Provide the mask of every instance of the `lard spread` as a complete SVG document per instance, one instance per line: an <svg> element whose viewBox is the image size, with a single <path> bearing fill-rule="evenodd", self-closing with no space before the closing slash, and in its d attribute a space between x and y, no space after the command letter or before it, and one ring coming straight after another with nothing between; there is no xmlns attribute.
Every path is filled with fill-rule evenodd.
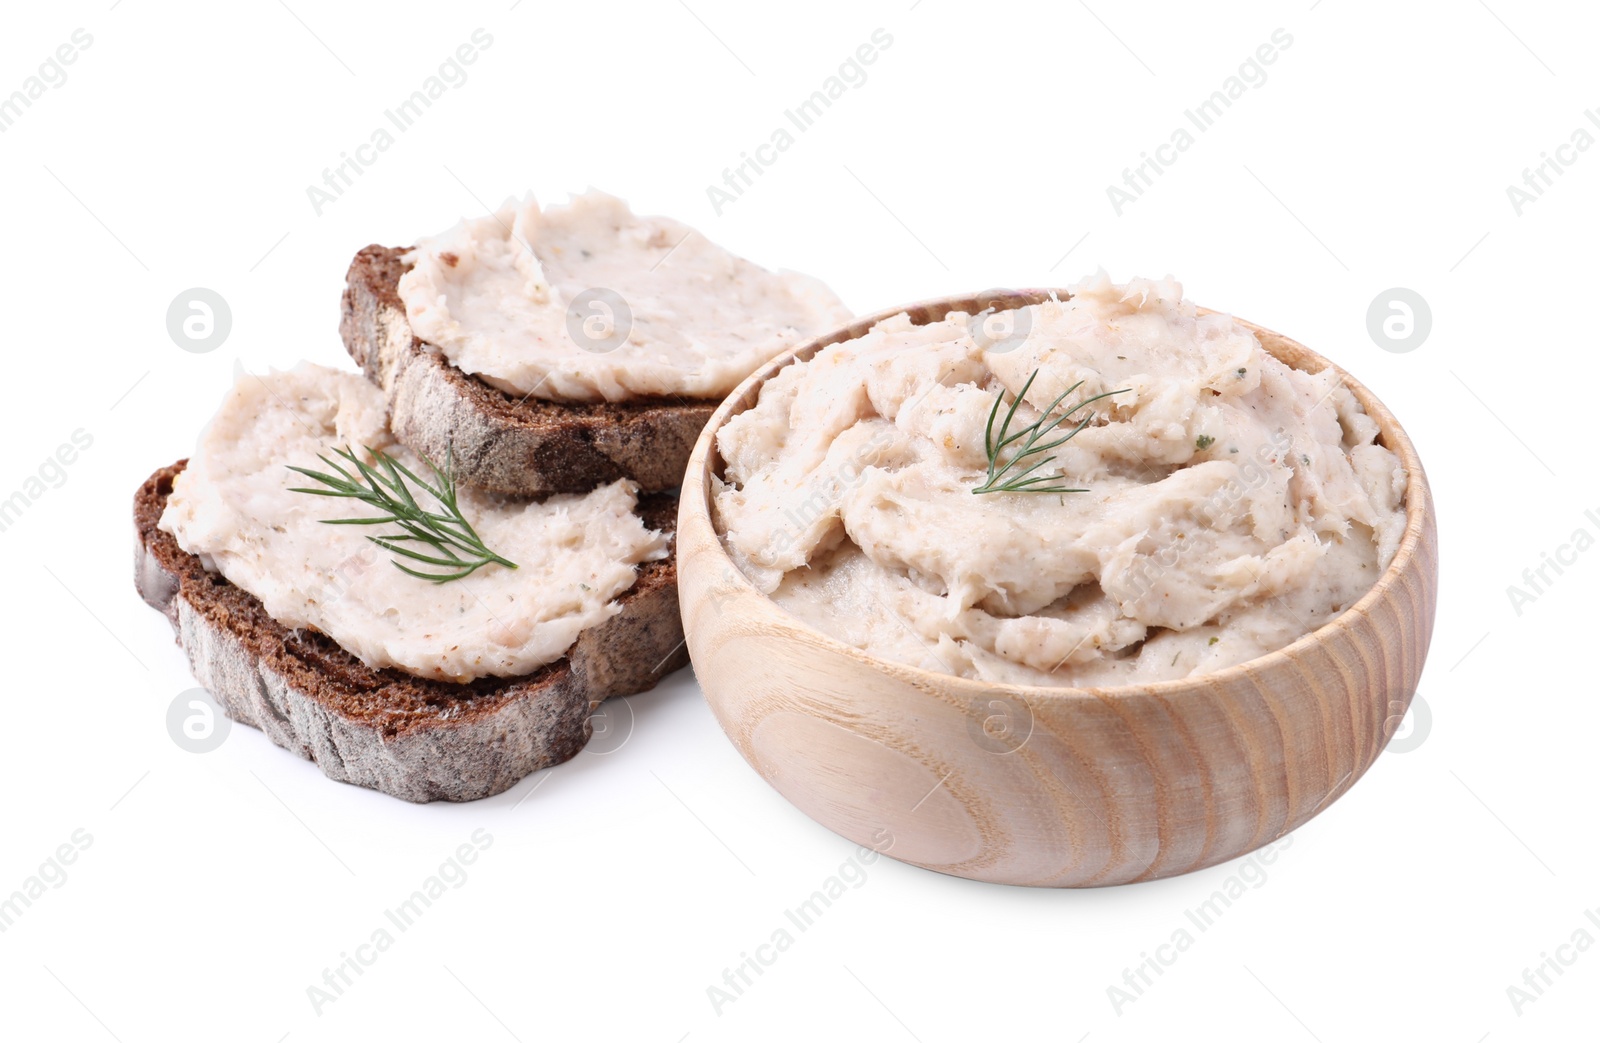
<svg viewBox="0 0 1600 1043"><path fill-rule="evenodd" d="M1268 354L1250 330L1226 315L1200 315L1171 278L1115 285L1101 272L1057 300L996 316L953 315L919 327L903 314L882 322L858 339L826 348L766 380L756 405L728 421L717 436L725 474L713 489L716 525L738 567L781 606L813 627L879 657L968 677L1005 683L1092 686L1177 679L1234 665L1280 648L1333 619L1369 590L1392 560L1403 533L1406 474L1396 455L1377 441L1378 426L1332 372L1297 371ZM991 461L985 436L998 395L993 437L1031 376L1009 431L1026 430L1065 391L1057 414L1093 397L1045 439L1061 437L1087 416L1092 422L1067 442L1012 469L1055 457L1033 476L1060 476L1045 486L1086 492L982 492ZM997 451L1000 468L1026 443L1018 441Z"/></svg>
<svg viewBox="0 0 1600 1043"><path fill-rule="evenodd" d="M531 195L422 241L405 258L413 266L400 277L398 291L415 335L438 348L456 366L511 394L560 401L621 401L643 396L722 397L764 362L783 350L845 321L851 314L823 283L802 274L768 271L715 245L690 227L666 218L635 216L623 201L595 190L543 211Z"/></svg>
<svg viewBox="0 0 1600 1043"><path fill-rule="evenodd" d="M458 508L487 546L519 567L487 566L463 579L438 584L403 573L391 563L391 555L365 538L390 533L395 526L326 525L323 519L379 516L379 510L355 500L292 492L317 483L287 469L289 464L332 474L318 454L339 463L333 448L380 449L432 484L432 471L388 434L383 393L360 376L304 363L291 371L239 376L175 484L159 525L185 550L261 601L272 618L286 627L319 630L373 668L395 667L425 678L464 682L480 676L520 676L562 657L582 630L602 622L620 610L614 599L634 586L636 564L668 555L667 537L646 528L635 513L636 485L617 481L581 495L557 495L538 503L511 501L458 486Z"/></svg>

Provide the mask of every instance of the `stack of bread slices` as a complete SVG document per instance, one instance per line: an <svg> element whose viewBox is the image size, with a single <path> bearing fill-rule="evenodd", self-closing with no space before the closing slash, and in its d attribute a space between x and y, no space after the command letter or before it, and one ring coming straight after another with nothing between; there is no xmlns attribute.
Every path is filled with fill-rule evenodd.
<svg viewBox="0 0 1600 1043"><path fill-rule="evenodd" d="M320 766L327 776L413 801L477 799L504 791L533 771L570 759L586 745L601 701L646 690L686 662L671 549L678 486L691 448L713 408L742 378L776 353L844 321L849 313L820 282L757 268L670 219L636 216L616 198L595 191L543 210L529 197L406 248L366 247L350 264L339 330L361 374L311 365L238 378L190 457L155 471L135 493L138 591L169 618L195 675L228 714Z"/></svg>

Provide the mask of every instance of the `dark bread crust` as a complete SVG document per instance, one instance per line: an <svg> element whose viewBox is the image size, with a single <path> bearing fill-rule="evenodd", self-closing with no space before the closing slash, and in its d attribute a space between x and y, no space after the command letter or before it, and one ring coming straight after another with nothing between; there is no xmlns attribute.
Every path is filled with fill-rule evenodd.
<svg viewBox="0 0 1600 1043"><path fill-rule="evenodd" d="M414 337L397 293L406 249L369 245L352 260L343 297L340 331L349 354L386 394L394 437L417 453L437 462L453 446L458 479L493 492L527 496L556 492L580 492L622 477L634 479L644 492L676 491L694 444L718 401L655 396L622 403L559 403L510 395L455 367L438 350Z"/></svg>
<svg viewBox="0 0 1600 1043"><path fill-rule="evenodd" d="M640 565L636 586L619 598L621 613L581 633L567 657L520 678L484 678L465 684L426 680L395 669L373 670L318 631L291 631L271 618L257 598L205 568L156 525L186 460L156 471L135 493L136 585L144 600L167 616L200 684L212 692L230 718L262 729L275 743L314 761L330 778L379 790L412 802L473 800L502 792L533 771L573 758L590 739L590 713L607 697L644 691L687 662L676 595L675 559ZM670 533L675 526L676 497L642 497L639 512L647 525Z"/></svg>

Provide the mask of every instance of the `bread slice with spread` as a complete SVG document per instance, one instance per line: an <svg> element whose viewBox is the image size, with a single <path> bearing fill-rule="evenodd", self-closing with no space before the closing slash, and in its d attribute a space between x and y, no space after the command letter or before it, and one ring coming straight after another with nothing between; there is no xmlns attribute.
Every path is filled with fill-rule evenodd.
<svg viewBox="0 0 1600 1043"><path fill-rule="evenodd" d="M396 439L434 460L453 452L462 482L515 496L583 490L624 477L650 492L676 489L696 438L716 404L748 374L777 353L847 320L850 313L825 285L804 275L766 270L713 244L692 228L667 218L636 216L620 199L595 191L543 210L530 196L407 248L369 246L357 254L348 271L340 328L347 350L386 395Z"/></svg>
<svg viewBox="0 0 1600 1043"><path fill-rule="evenodd" d="M591 734L590 716L604 698L644 691L685 662L670 546L676 504L672 496L643 496L629 479L535 501L516 501L456 484L448 466L435 468L392 440L380 391L357 375L304 364L293 370L240 378L201 438L193 457L157 471L136 492L137 584L142 596L170 619L199 682L213 692L230 717L261 729L275 742L316 762L328 776L412 801L471 800L501 792L531 772L575 756Z"/></svg>

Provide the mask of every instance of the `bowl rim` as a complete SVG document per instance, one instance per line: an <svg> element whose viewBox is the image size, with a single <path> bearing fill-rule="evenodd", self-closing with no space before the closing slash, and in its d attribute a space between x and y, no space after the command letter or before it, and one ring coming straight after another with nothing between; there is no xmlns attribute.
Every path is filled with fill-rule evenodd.
<svg viewBox="0 0 1600 1043"><path fill-rule="evenodd" d="M1281 648L1221 669L1181 678L1100 686L1066 686L986 681L878 657L806 624L757 588L733 560L715 526L710 481L713 461L721 459L715 444L716 434L730 418L756 405L762 385L787 366L808 359L823 348L860 337L878 323L905 313L919 326L942 320L945 315L968 311L968 305L1020 307L1054 300L1067 301L1074 295L1066 288L999 289L929 298L859 316L779 353L744 379L716 407L697 440L683 492L692 492L693 508L705 512L712 542L738 583L782 614L790 626L819 641L823 648L900 678L919 690L937 689L980 696L1002 692L1034 699L1113 699L1140 696L1157 697L1221 685L1278 665L1294 665L1297 655L1350 627L1401 582L1419 552L1431 521L1432 496L1422 464L1408 433L1384 403L1349 372L1297 340L1230 313L1196 305L1199 315L1224 314L1249 329L1268 354L1296 369L1268 346L1261 334L1286 342L1323 367L1313 373L1332 369L1378 425L1384 444L1399 457L1408 474L1404 494L1406 525L1392 561L1365 594L1332 619ZM940 318L919 321L917 315L942 312Z"/></svg>

